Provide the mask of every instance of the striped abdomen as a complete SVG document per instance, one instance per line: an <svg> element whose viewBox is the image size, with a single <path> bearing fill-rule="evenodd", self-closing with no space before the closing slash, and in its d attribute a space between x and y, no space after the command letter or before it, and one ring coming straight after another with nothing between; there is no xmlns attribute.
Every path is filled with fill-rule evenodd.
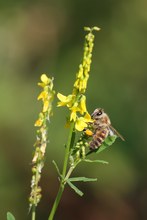
<svg viewBox="0 0 147 220"><path fill-rule="evenodd" d="M94 150L100 147L100 146L108 135L109 133L109 128L105 127L107 128L105 128L101 130L97 129L94 134L93 137L94 138L90 141L89 145L90 143L90 149L93 150Z"/></svg>

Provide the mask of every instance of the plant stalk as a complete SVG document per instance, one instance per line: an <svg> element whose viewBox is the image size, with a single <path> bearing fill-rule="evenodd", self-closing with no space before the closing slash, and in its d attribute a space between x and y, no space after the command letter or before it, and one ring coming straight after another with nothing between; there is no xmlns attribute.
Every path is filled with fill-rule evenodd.
<svg viewBox="0 0 147 220"><path fill-rule="evenodd" d="M60 201L65 187L66 181L65 182L65 177L66 175L68 162L69 156L71 145L72 138L73 134L74 126L74 122L72 122L71 125L68 138L66 147L64 160L62 173L62 177L59 188L57 195L52 208L50 214L48 218L48 220L53 220Z"/></svg>
<svg viewBox="0 0 147 220"><path fill-rule="evenodd" d="M32 220L35 220L36 213L36 209L35 205L33 205L32 210Z"/></svg>

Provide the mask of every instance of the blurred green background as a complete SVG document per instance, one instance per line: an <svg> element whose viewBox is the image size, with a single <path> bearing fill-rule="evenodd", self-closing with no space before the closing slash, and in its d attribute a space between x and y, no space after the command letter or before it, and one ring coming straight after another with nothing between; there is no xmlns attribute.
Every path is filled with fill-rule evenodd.
<svg viewBox="0 0 147 220"><path fill-rule="evenodd" d="M0 2L0 130L0 220L6 220L6 211L10 211L19 219L23 220L30 219L28 212L28 197L30 192L31 164L33 145L35 141L35 129L33 125L42 106L36 99L40 91L37 85L42 72L55 77L55 90L67 95L71 92L76 73L83 54L84 26L101 26L101 31L96 34L93 60L87 93L87 106L90 113L97 107L103 107L110 117L113 125L125 138L125 143L118 139L112 147L97 156L98 158L110 161L108 166L103 165L87 164L80 165L74 175L98 178L98 182L77 184L85 194L81 199L68 186L65 191L55 219L73 220L77 219L92 220L142 220L147 219L147 174L146 170L147 152L147 119L146 115L147 111L147 57L147 0L126 0L122 1L112 0L96 1L68 0L47 1L9 0ZM56 100L54 106L54 114L50 126L50 142L47 152L45 165L42 178L43 197L37 209L37 220L47 220L48 213L58 188L57 174L51 161L54 159L61 168L63 160L64 148L68 132L64 127L67 112L66 108L56 108Z"/></svg>

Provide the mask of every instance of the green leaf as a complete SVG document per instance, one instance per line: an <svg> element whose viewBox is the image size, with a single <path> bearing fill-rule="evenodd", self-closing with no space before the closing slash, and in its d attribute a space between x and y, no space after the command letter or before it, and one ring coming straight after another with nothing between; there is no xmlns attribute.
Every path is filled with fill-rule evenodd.
<svg viewBox="0 0 147 220"><path fill-rule="evenodd" d="M70 187L80 196L83 196L84 193L80 190L74 185L69 181L69 180L68 178L67 182Z"/></svg>
<svg viewBox="0 0 147 220"><path fill-rule="evenodd" d="M74 177L67 179L71 182L82 181L84 182L97 181L97 178L93 178L79 177Z"/></svg>
<svg viewBox="0 0 147 220"><path fill-rule="evenodd" d="M110 146L111 145L113 144L118 136L114 135L113 136L109 136L105 139L105 143Z"/></svg>
<svg viewBox="0 0 147 220"><path fill-rule="evenodd" d="M58 175L62 178L62 176L57 165L55 161L53 160L52 162L54 165L57 171Z"/></svg>
<svg viewBox="0 0 147 220"><path fill-rule="evenodd" d="M108 164L108 162L103 160L95 160L85 159L83 160L84 162L97 163Z"/></svg>
<svg viewBox="0 0 147 220"><path fill-rule="evenodd" d="M106 149L108 147L112 145L115 141L117 137L118 136L114 135L112 136L108 136L105 140L100 147L101 148L97 148L99 149L95 152L98 153L99 153Z"/></svg>
<svg viewBox="0 0 147 220"><path fill-rule="evenodd" d="M7 212L7 220L15 220L15 217L9 212Z"/></svg>

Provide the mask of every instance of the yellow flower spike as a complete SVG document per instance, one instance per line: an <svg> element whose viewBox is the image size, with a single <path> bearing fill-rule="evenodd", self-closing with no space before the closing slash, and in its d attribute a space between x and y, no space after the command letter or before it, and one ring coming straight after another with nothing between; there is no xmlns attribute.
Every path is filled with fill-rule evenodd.
<svg viewBox="0 0 147 220"><path fill-rule="evenodd" d="M40 200L41 196L39 184L41 177L42 167L43 169L44 163L44 157L48 141L48 126L47 124L49 120L50 122L50 117L52 114L52 104L54 97L55 92L53 89L53 78L49 79L46 75L47 74L42 74L41 76L41 80L42 81L37 84L42 87L42 91L39 95L37 99L42 101L42 105L43 105L41 112L39 113L39 117L36 121L34 125L34 126L38 127L36 133L36 139L37 139L34 145L35 147L35 151L34 156L32 161L33 163L32 174L33 172L31 183L31 191L29 200L30 202L30 208L35 207L37 206Z"/></svg>
<svg viewBox="0 0 147 220"><path fill-rule="evenodd" d="M83 60L81 64L79 65L79 69L77 73L76 74L76 79L74 83L74 87L71 95L65 96L60 93L57 94L59 101L57 106L67 106L70 111L70 121L74 121L75 123L75 128L80 131L84 129L84 127L87 127L87 123L92 121L92 120L86 109L86 98L84 95L85 92L87 87L87 84L89 76L90 68L92 60L92 54L94 43L94 36L92 32L94 31L98 31L99 29L98 27L94 27L90 28L91 27L85 27L84 29L89 32L85 37L85 42L83 56ZM85 115L81 118L80 115ZM74 105L77 104L78 102L78 105Z"/></svg>

